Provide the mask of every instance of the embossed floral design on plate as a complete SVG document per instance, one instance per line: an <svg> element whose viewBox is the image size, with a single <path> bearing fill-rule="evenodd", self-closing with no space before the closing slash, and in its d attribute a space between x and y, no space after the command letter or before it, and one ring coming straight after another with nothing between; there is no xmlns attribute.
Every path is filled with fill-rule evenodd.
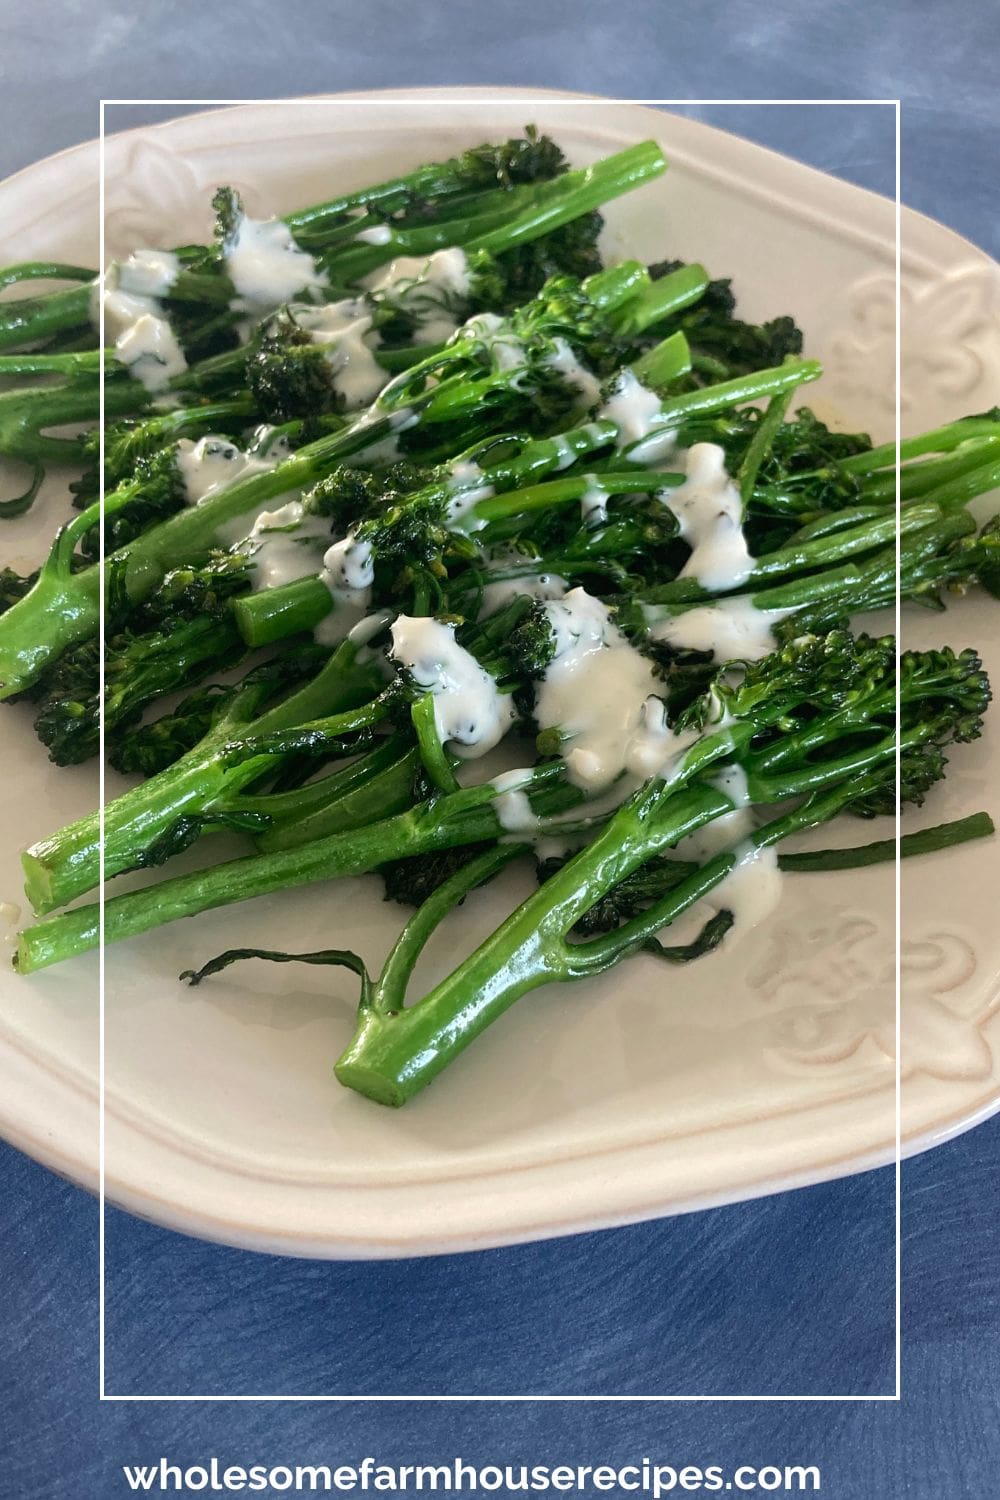
<svg viewBox="0 0 1000 1500"><path fill-rule="evenodd" d="M141 244L163 249L183 242L202 243L212 238L211 190L224 179L207 180L184 157L163 144L148 132L133 140L106 171L105 192L105 254L108 259L123 258ZM257 191L226 178L226 182L241 192L251 212L256 210Z"/></svg>
<svg viewBox="0 0 1000 1500"><path fill-rule="evenodd" d="M995 276L988 267L973 265L921 282L903 274L900 290L900 319L903 371L901 401L904 411L929 395L942 401L965 401L984 382L986 347L996 343L997 292ZM846 326L833 340L827 366L835 392L851 390L890 414L895 408L895 278L879 275L863 278L846 293Z"/></svg>
<svg viewBox="0 0 1000 1500"><path fill-rule="evenodd" d="M819 924L777 927L765 957L748 975L748 982L775 1010L773 1050L784 1060L813 1066L840 1064L864 1048L873 1049L873 1058L894 1065L896 1053L895 959L893 933L878 922L851 910L828 914ZM900 1074L906 1080L921 1072L934 1078L978 1080L989 1076L994 1064L993 1051L982 1030L997 1008L997 994L985 994L974 982L978 964L971 942L956 933L933 932L921 939L905 939L900 947Z"/></svg>

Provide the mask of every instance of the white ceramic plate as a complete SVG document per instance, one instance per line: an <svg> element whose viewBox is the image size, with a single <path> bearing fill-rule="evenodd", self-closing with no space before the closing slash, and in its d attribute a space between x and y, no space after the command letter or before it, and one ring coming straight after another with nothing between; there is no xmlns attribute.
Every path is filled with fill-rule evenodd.
<svg viewBox="0 0 1000 1500"><path fill-rule="evenodd" d="M348 941L376 962L401 920L369 879L217 911L107 953L107 1192L110 1200L172 1227L254 1248L330 1257L391 1256L487 1246L624 1222L817 1182L892 1159L894 1130L893 871L791 878L774 919L679 975L640 958L598 981L526 998L431 1089L400 1113L378 1108L335 1085L330 1066L351 1032L355 986L335 971L243 967L193 993L177 984L177 971L231 945L265 941L301 949ZM653 110L605 101L471 90L252 105L179 120L108 141L106 226L109 253L204 235L212 185L234 181L257 213L278 212L534 122L554 133L578 164L649 135L661 141L672 167L665 178L607 211L611 251L703 259L716 274L732 274L746 315L795 314L829 373L809 395L821 413L890 437L893 406L893 205L709 127ZM996 847L984 842L905 868L904 1150L919 1150L969 1126L1000 1106ZM12 1142L83 1183L95 1183L97 1143L97 959L92 955L29 980L0 976L0 1129ZM910 430L990 405L997 398L1000 267L943 227L904 211L905 427ZM41 163L0 186L1 259L96 257L98 148L91 143ZM94 804L95 773L46 769L24 712L5 708L0 896L18 900L17 848ZM927 823L990 804L1000 724L986 741L956 753L948 787L925 812ZM917 618L912 640L995 643L998 631L986 605L965 601L944 617ZM5 560L39 559L65 500L55 496L0 534ZM439 970L500 915L501 893L488 893L457 916L428 962ZM841 835L850 843L869 834L860 824Z"/></svg>

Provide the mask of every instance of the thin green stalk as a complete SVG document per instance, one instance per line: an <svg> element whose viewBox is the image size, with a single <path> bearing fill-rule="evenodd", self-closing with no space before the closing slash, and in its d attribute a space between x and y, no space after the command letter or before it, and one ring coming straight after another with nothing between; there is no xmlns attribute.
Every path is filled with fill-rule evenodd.
<svg viewBox="0 0 1000 1500"><path fill-rule="evenodd" d="M636 336L701 299L709 283L708 275L703 266L693 263L681 267L653 282L628 303L621 314L614 319L617 331L625 337Z"/></svg>
<svg viewBox="0 0 1000 1500"><path fill-rule="evenodd" d="M376 751L358 760L353 777L350 768L338 774L344 779L337 783L337 772L299 790L313 794L297 816L277 816L272 826L258 836L256 843L262 852L294 848L329 835L376 824L382 819L404 812L413 805L421 761L417 750L410 748L384 766L374 767ZM268 804L274 797L257 798L265 812L270 812ZM323 792L323 802L316 796L320 788Z"/></svg>
<svg viewBox="0 0 1000 1500"><path fill-rule="evenodd" d="M32 298L26 298L0 304L0 350L15 348L20 345L40 342L65 329L90 324L91 286L87 284L58 291Z"/></svg>
<svg viewBox="0 0 1000 1500"><path fill-rule="evenodd" d="M895 860L897 852L896 839L892 838L859 846L781 854L778 866L786 872L811 873L860 868ZM935 852L994 834L996 826L988 813L981 812L901 836L899 843L899 857L906 858Z"/></svg>
<svg viewBox="0 0 1000 1500"><path fill-rule="evenodd" d="M25 281L37 279L94 282L97 273L93 270L68 263L37 261L12 264L0 271L0 289ZM1 304L5 311L9 303Z"/></svg>
<svg viewBox="0 0 1000 1500"><path fill-rule="evenodd" d="M633 469L625 473L612 473L602 470L596 475L574 475L542 484L504 492L477 502L473 510L477 519L490 522L577 501L598 482L600 490L609 495L659 491L680 485L683 481L683 474L637 472Z"/></svg>
<svg viewBox="0 0 1000 1500"><path fill-rule="evenodd" d="M433 933L447 916L475 889L490 880L509 864L529 851L530 845L514 843L490 847L461 867L426 898L407 923L392 949L366 1000L371 1009L384 1015L403 1009L407 987L417 962Z"/></svg>
<svg viewBox="0 0 1000 1500"><path fill-rule="evenodd" d="M365 873L397 859L498 838L503 832L492 806L497 789L489 784L426 802L375 824L338 833L288 849L252 855L169 879L105 902L105 942L110 944L201 911L320 881ZM32 972L98 946L98 904L92 903L40 921L20 933L15 965L22 974ZM574 788L555 786L546 796L549 811L556 813L582 800Z"/></svg>
<svg viewBox="0 0 1000 1500"><path fill-rule="evenodd" d="M907 501L935 492L941 486L963 476L970 471L982 468L1000 455L1000 425L996 437L969 441L953 452L943 457L926 459L906 465L900 471L900 499ZM887 473L880 471L864 483L862 493L865 500L896 501L896 472Z"/></svg>
<svg viewBox="0 0 1000 1500"><path fill-rule="evenodd" d="M367 704L382 684L382 673L374 664L358 665L354 649L346 645L312 682L241 730L230 716L217 723L201 743L169 767L108 803L104 810L104 867L106 879L147 862L149 849L184 820L205 819L214 811L225 810L228 801L296 748L295 732L309 742L308 726L321 722L325 728L311 731L313 740L358 729L357 706ZM51 911L94 889L100 878L100 815L96 811L36 843L22 855L26 894L35 912Z"/></svg>
<svg viewBox="0 0 1000 1500"><path fill-rule="evenodd" d="M783 365L745 375L664 399L661 408L662 426L672 426L689 417L710 414L778 395L820 378L823 372L820 363L812 360L788 360ZM642 439L632 446L638 450L647 439Z"/></svg>
<svg viewBox="0 0 1000 1500"><path fill-rule="evenodd" d="M736 475L744 513L751 500L761 465L772 447L775 437L783 422L793 391L789 390L773 397L768 404L766 414L758 424Z"/></svg>
<svg viewBox="0 0 1000 1500"><path fill-rule="evenodd" d="M355 282L395 257L426 255L446 245L461 245L470 255L481 249L497 254L538 238L662 174L667 165L657 144L650 141L629 147L588 167L571 171L541 183L511 189L491 213L482 210L463 220L452 219L411 229L389 227L389 238L379 245L355 245L330 257L328 268L333 279L342 283Z"/></svg>
<svg viewBox="0 0 1000 1500"><path fill-rule="evenodd" d="M691 368L691 352L685 335L680 331L665 339L634 361L631 368L641 382L654 389L663 389L689 372Z"/></svg>
<svg viewBox="0 0 1000 1500"><path fill-rule="evenodd" d="M603 832L528 898L470 957L425 996L403 1007L383 1012L362 1004L354 1037L334 1068L339 1081L378 1103L400 1107L442 1072L476 1037L526 993L548 983L588 977L607 969L651 940L663 928L722 882L746 852L744 845L721 853L643 912L605 936L578 943L567 941L573 926L598 898L657 852L725 812L732 804L721 794L697 787L672 800L658 817L655 810L664 790L648 789L616 814ZM857 786L843 784L757 831L750 842L760 850L791 834L828 820L857 793Z"/></svg>
<svg viewBox="0 0 1000 1500"><path fill-rule="evenodd" d="M966 418L932 429L901 442L899 454L902 463L929 453L952 451L966 440L998 436L998 422L989 416ZM848 474L865 475L896 464L896 443L889 442L839 461L837 466L840 471Z"/></svg>
<svg viewBox="0 0 1000 1500"><path fill-rule="evenodd" d="M666 794L662 783L648 786L616 814L601 833L526 900L459 968L425 997L407 1006L386 1012L362 1007L355 1036L334 1069L340 1082L381 1103L399 1106L420 1090L523 994L546 983L576 977L576 947L566 937L583 914L604 894L652 856L732 808L732 802L720 792L700 788L681 793L664 814L657 816L658 806Z"/></svg>

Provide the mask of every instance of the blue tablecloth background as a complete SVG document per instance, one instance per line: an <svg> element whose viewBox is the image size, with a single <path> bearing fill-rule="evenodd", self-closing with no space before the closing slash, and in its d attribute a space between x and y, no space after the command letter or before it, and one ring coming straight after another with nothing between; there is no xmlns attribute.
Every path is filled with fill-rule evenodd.
<svg viewBox="0 0 1000 1500"><path fill-rule="evenodd" d="M892 1173L884 1171L747 1205L548 1244L427 1261L328 1265L260 1257L197 1243L108 1211L107 1386L115 1392L589 1393L887 1393L893 1384ZM819 1463L825 1494L857 1500L991 1500L1000 1490L996 1392L1000 1375L998 1120L904 1167L903 1403L677 1403L97 1404L97 1208L90 1198L11 1150L0 1147L0 1355L0 1495L5 1500L102 1500L125 1493L121 1462L199 1462L214 1453L227 1463L356 1461L367 1452L394 1462L626 1462L645 1455L673 1464ZM882 6L831 0L820 9L781 0L714 0L687 7L648 0L500 0L496 3L292 0L281 12L258 1L163 6L40 0L0 19L3 82L2 173L96 133L98 97L258 97L349 88L481 83L584 89L622 97L903 98L903 198L998 252L996 0L947 6L916 0ZM791 153L878 191L892 192L891 132L883 113L798 111ZM788 123L766 107L700 108L693 113L789 151Z"/></svg>

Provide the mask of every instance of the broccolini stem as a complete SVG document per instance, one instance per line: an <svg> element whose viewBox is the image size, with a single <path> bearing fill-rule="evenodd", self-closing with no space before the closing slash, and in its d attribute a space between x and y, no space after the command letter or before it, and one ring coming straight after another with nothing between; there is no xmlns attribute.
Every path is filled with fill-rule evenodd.
<svg viewBox="0 0 1000 1500"><path fill-rule="evenodd" d="M757 611L815 611L817 620L886 606L894 601L896 590L896 550L894 546L872 552L858 563L850 561L764 588L727 595L727 600L748 597ZM948 576L953 565L947 552L952 543L975 532L975 523L966 511L958 511L929 522L925 517L912 529L904 522L901 531L905 545L901 550L900 584L904 595L922 583ZM692 607L705 595L699 590L697 599L685 580L683 589L675 583L651 590L642 596L648 625ZM839 554L836 545L840 532L801 549L787 549L788 558L805 555L812 546L821 547L835 560ZM881 530L888 526L890 536L895 530L893 517L874 525ZM768 557L758 560L767 582Z"/></svg>
<svg viewBox="0 0 1000 1500"><path fill-rule="evenodd" d="M771 448L775 437L782 424L793 392L787 391L773 397L768 404L767 411L755 430L749 446L743 458L736 476L744 513L752 498L759 469Z"/></svg>
<svg viewBox="0 0 1000 1500"><path fill-rule="evenodd" d="M691 368L691 353L686 337L681 331L665 339L634 361L631 368L640 381L654 389L662 389L689 372Z"/></svg>
<svg viewBox="0 0 1000 1500"><path fill-rule="evenodd" d="M398 1013L404 1006L407 985L420 955L433 933L449 913L475 889L491 879L510 863L531 850L528 844L493 845L460 868L427 897L407 923L392 949L377 980L371 988L367 1001L372 1010L386 1016Z"/></svg>
<svg viewBox="0 0 1000 1500"><path fill-rule="evenodd" d="M928 453L948 453L969 439L992 438L998 436L998 422L989 416L964 418L927 431L902 441L900 445L900 461L905 462ZM896 464L896 442L889 442L838 461L837 467L844 473L865 475Z"/></svg>
<svg viewBox="0 0 1000 1500"><path fill-rule="evenodd" d="M775 396L821 377L823 368L817 361L788 359L783 365L741 376L665 399L662 404L661 414L665 426L696 415L705 415Z"/></svg>
<svg viewBox="0 0 1000 1500"><path fill-rule="evenodd" d="M20 345L39 342L67 329L90 324L91 286L87 284L54 292L34 298L25 298L0 305L0 350L15 348Z"/></svg>
<svg viewBox="0 0 1000 1500"><path fill-rule="evenodd" d="M995 437L971 440L944 457L912 462L902 468L900 475L900 498L905 501L922 497L974 470L981 468L1000 456L1000 423ZM895 472L880 471L862 484L862 497L866 502L878 500L894 501L896 489Z"/></svg>
<svg viewBox="0 0 1000 1500"><path fill-rule="evenodd" d="M241 637L248 646L260 647L302 632L310 632L335 609L335 603L327 586L317 574L289 583L242 596L233 600L231 606Z"/></svg>
<svg viewBox="0 0 1000 1500"><path fill-rule="evenodd" d="M334 462L393 432L394 418L387 416L360 420L342 432L332 434L302 448L269 472L256 474L150 528L105 559L105 568L124 571L124 586L131 601L137 603L153 591L171 567L190 562L211 550L220 527L284 492L311 484ZM63 579L56 598L42 580L0 618L0 700L30 685L50 661L74 644L97 634L99 615L100 566L96 564Z"/></svg>
<svg viewBox="0 0 1000 1500"><path fill-rule="evenodd" d="M59 373L82 376L98 376L102 366L113 366L115 360L108 352L98 349L64 353L33 352L0 355L0 377L48 373Z"/></svg>
<svg viewBox="0 0 1000 1500"><path fill-rule="evenodd" d="M71 463L83 457L83 443L78 438L46 436L46 429L71 424L96 422L99 417L99 385L95 379L63 384L4 391L0 396L0 455L29 462L42 461ZM127 379L108 382L105 391L105 412L107 417L137 414L148 406L151 397L139 383Z"/></svg>
<svg viewBox="0 0 1000 1500"><path fill-rule="evenodd" d="M496 189L471 192L460 160L453 159L423 165L410 172L376 184L372 184L284 216L284 221L296 236L301 232L312 237L324 234L331 226L338 227L343 217L355 209L379 206L383 215L404 208L414 200L430 199L447 207L454 201L463 202L473 199L493 199ZM357 220L351 226L355 233Z"/></svg>
<svg viewBox="0 0 1000 1500"><path fill-rule="evenodd" d="M355 1035L334 1069L339 1082L380 1103L401 1107L435 1077L523 994L550 982L590 977L635 951L720 883L745 854L745 843L715 857L646 910L607 935L584 942L566 941L574 924L606 891L662 849L729 810L732 804L721 793L695 787L672 799L659 817L650 814L664 791L649 788L619 811L598 837L541 886L457 969L423 998L386 1013L362 1006ZM749 841L757 850L831 818L866 785L864 779L839 786L758 830Z"/></svg>
<svg viewBox="0 0 1000 1500"><path fill-rule="evenodd" d="M355 281L397 256L423 255L447 245L462 246L469 254L481 249L497 254L542 236L663 174L667 165L657 144L651 141L627 148L590 166L529 187L515 188L503 196L494 211L482 211L465 220L453 219L414 228L389 229L389 237L382 245L355 245L330 257L330 277L339 282Z"/></svg>
<svg viewBox="0 0 1000 1500"><path fill-rule="evenodd" d="M271 805L279 796L300 797L301 810L297 816L279 809L271 827L257 838L258 847L264 852L295 847L329 835L374 824L384 818L403 812L412 805L421 760L415 748L408 748L400 755L397 743L394 758L385 766L377 762L381 747L342 770L333 773L290 794L273 794L255 799L239 799L240 803L255 800L266 813L271 814Z"/></svg>
<svg viewBox="0 0 1000 1500"><path fill-rule="evenodd" d="M602 470L597 474L569 476L543 484L503 492L477 502L473 509L477 519L489 522L577 501L596 484L607 495L660 491L678 486L683 482L684 474L652 472L638 473L634 469L623 473L613 473Z"/></svg>
<svg viewBox="0 0 1000 1500"><path fill-rule="evenodd" d="M287 849L249 856L176 877L112 899L105 904L105 941L109 944L186 916L272 892L334 878L363 874L396 859L497 838L504 832L491 805L497 789L489 784L426 802L371 826L351 829ZM16 967L25 974L98 946L98 906L95 902L49 918L28 928L20 936ZM558 785L537 795L532 805L545 810L539 826L545 831L544 814L557 814L583 800L577 789Z"/></svg>
<svg viewBox="0 0 1000 1500"><path fill-rule="evenodd" d="M327 737L357 729L357 705L366 703L382 684L382 674L373 665L359 666L350 646L314 682L241 730L227 720L216 726L200 744L168 768L108 803L104 811L104 869L106 878L144 864L149 848L183 819L206 818L211 812L225 810L224 804L295 748L289 739L297 727L310 725L320 717L314 709L319 698L325 718L323 732ZM94 812L30 847L22 856L26 895L35 911L51 911L96 887L100 877L100 813Z"/></svg>
<svg viewBox="0 0 1000 1500"><path fill-rule="evenodd" d="M763 554L755 560L753 569L739 589L742 594L775 579L826 567L860 553L872 552L893 541L897 532L896 516L880 511L873 520L822 535ZM693 579L679 579L648 591L643 598L650 604L695 603L718 597L716 593L701 586ZM900 517L898 529L902 537L944 519L935 505L920 505L905 510Z"/></svg>
<svg viewBox="0 0 1000 1500"><path fill-rule="evenodd" d="M708 274L701 265L693 263L679 268L642 289L613 319L617 332L626 337L640 334L699 300L709 284Z"/></svg>
<svg viewBox="0 0 1000 1500"><path fill-rule="evenodd" d="M612 932L573 946L574 971L569 977L584 978L603 971L631 953L637 952L645 942L720 884L746 854L748 844L755 852L774 845L785 838L828 822L849 802L882 784L881 777L863 777L854 782L840 783L821 795L817 794L795 809L769 821L738 846L717 854L692 875L669 891L658 901Z"/></svg>
<svg viewBox="0 0 1000 1500"><path fill-rule="evenodd" d="M338 1081L381 1103L400 1106L432 1080L442 1069L523 994L546 983L576 977L576 946L566 942L567 935L583 914L610 889L655 854L734 807L723 793L700 787L675 795L663 816L655 816L666 789L662 782L651 784L619 810L597 837L532 894L457 970L421 1000L389 1012L362 1009L354 1039L336 1064Z"/></svg>
<svg viewBox="0 0 1000 1500"><path fill-rule="evenodd" d="M875 841L859 846L781 854L778 866L785 871L800 873L853 869L895 860L897 849L895 838ZM969 816L903 835L899 842L899 856L905 858L936 852L966 842L993 835L995 828L992 818L984 811Z"/></svg>
<svg viewBox="0 0 1000 1500"><path fill-rule="evenodd" d="M1000 458L995 456L992 460L955 478L935 488L927 497L943 510L954 510L966 505L972 500L1000 486Z"/></svg>
<svg viewBox="0 0 1000 1500"><path fill-rule="evenodd" d="M0 273L0 289L26 281L36 279L93 282L97 273L92 269L66 263L34 261L8 265ZM5 311L11 304L7 303L3 305Z"/></svg>

